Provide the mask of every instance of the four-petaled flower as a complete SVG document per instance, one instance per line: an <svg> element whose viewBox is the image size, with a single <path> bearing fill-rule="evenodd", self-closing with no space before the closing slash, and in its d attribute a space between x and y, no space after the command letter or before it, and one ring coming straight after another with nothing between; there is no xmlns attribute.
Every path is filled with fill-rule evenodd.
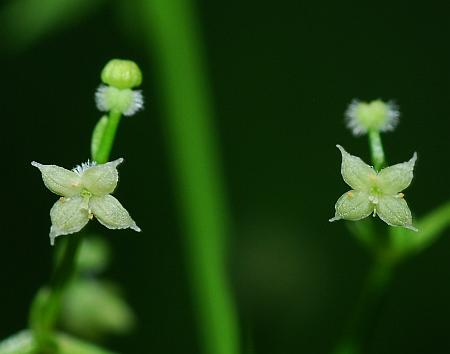
<svg viewBox="0 0 450 354"><path fill-rule="evenodd" d="M55 165L44 165L33 161L32 165L40 170L44 183L49 190L62 197L53 205L50 211L51 222L50 239L52 246L56 237L78 232L95 216L101 224L110 229L123 229L130 228L136 231L141 231L125 209L116 198L109 194L117 187L118 177L117 166L124 160L122 158L104 164L84 163L71 171Z"/></svg>
<svg viewBox="0 0 450 354"><path fill-rule="evenodd" d="M416 231L418 230L412 225L412 218L410 210L401 191L407 188L411 183L413 176L413 169L417 156L415 152L413 156L409 161L391 166L385 168L378 172L364 162L358 157L351 155L345 151L343 147L336 145L342 154L342 160L341 173L344 180L353 189L340 197L336 203L335 208L336 210L335 217L329 220L334 221L342 219L351 220L359 220L368 216L373 213L373 217L377 215L390 226L401 226Z"/></svg>

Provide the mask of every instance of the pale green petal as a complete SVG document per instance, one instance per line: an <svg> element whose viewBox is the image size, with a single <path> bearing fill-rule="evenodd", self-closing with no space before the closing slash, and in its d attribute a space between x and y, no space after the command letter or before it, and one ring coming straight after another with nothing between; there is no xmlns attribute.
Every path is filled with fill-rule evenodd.
<svg viewBox="0 0 450 354"><path fill-rule="evenodd" d="M413 171L416 159L417 159L417 155L415 152L413 156L408 162L401 163L385 168L379 172L378 177L378 185L381 191L385 194L394 194L400 192L405 189L409 186L413 178Z"/></svg>
<svg viewBox="0 0 450 354"><path fill-rule="evenodd" d="M376 207L376 212L379 217L385 222L389 225L394 226L399 226L407 228L417 232L417 230L412 224L412 216L409 208L406 202L401 195L396 195L394 196L382 196L378 198L378 203Z"/></svg>
<svg viewBox="0 0 450 354"><path fill-rule="evenodd" d="M110 229L123 229L130 228L136 231L141 231L140 229L132 219L127 211L120 203L116 198L110 195L106 195L104 196L94 196L90 198L89 206L90 210L99 221L102 224L106 227Z"/></svg>
<svg viewBox="0 0 450 354"><path fill-rule="evenodd" d="M113 192L117 185L118 179L118 175L117 166L124 161L121 158L114 161L103 164L93 166L88 168L82 173L81 177L82 181L82 185L90 192L95 195L100 196L111 193Z"/></svg>
<svg viewBox="0 0 450 354"><path fill-rule="evenodd" d="M51 243L53 246L55 238L61 235L71 234L79 231L88 223L90 216L88 209L87 200L77 196L76 197L62 198L56 202L50 211L50 215L52 224L50 234Z"/></svg>
<svg viewBox="0 0 450 354"><path fill-rule="evenodd" d="M351 187L356 190L360 190L369 191L374 182L376 178L376 173L374 169L370 166L365 163L358 157L351 155L345 151L343 147L339 145L336 145L342 154L342 158L341 173L345 182Z"/></svg>
<svg viewBox="0 0 450 354"><path fill-rule="evenodd" d="M43 182L49 190L58 195L66 197L69 197L77 195L81 192L81 179L79 175L74 172L55 165L44 165L33 161L31 164L39 169L42 175Z"/></svg>
<svg viewBox="0 0 450 354"><path fill-rule="evenodd" d="M353 190L342 195L338 200L335 205L336 213L334 218L330 219L330 221L334 221L342 219L349 220L359 220L364 218L368 216L372 213L374 209L374 205L369 199L370 195L366 192Z"/></svg>

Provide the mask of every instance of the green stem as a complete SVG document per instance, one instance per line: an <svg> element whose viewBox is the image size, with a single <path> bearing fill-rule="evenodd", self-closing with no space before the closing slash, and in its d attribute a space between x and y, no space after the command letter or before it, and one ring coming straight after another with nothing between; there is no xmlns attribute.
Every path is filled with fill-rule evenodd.
<svg viewBox="0 0 450 354"><path fill-rule="evenodd" d="M373 265L367 277L361 293L356 305L347 325L340 341L333 352L335 354L357 354L366 353L367 346L370 341L373 330L376 324L376 320L384 299L386 292L394 273L395 264L391 260L379 258Z"/></svg>
<svg viewBox="0 0 450 354"><path fill-rule="evenodd" d="M46 339L49 333L52 329L57 320L64 291L67 285L73 277L75 269L75 262L81 242L82 234L76 237L72 237L62 240L59 247L62 247L61 257L56 264L52 277L50 281L50 286L41 290L33 304L31 323L31 327L37 332L36 337Z"/></svg>
<svg viewBox="0 0 450 354"><path fill-rule="evenodd" d="M373 164L376 170L378 171L384 167L386 163L385 158L384 151L379 131L375 129L371 129L368 134L369 138L369 144L371 153L372 161Z"/></svg>
<svg viewBox="0 0 450 354"><path fill-rule="evenodd" d="M393 275L396 263L395 259L389 256L388 250L381 248L379 244L374 244L373 240L378 239L380 235L375 235L373 230L366 224L364 228L362 222L357 222L359 223L354 230L358 235L359 239L368 243L371 249L376 250L374 263L367 277L361 293L342 337L335 349L333 354L360 354L366 352L366 347L371 338L378 314L388 287ZM372 161L374 168L378 171L382 169L386 164L383 146L379 130L373 129L369 131L369 143Z"/></svg>
<svg viewBox="0 0 450 354"><path fill-rule="evenodd" d="M177 185L180 205L184 223L187 258L201 339L202 351L208 354L236 354L240 352L239 327L226 267L227 237L230 231L227 206L212 119L209 89L205 72L195 13L191 0L141 0L144 17L143 22L152 38L151 45L158 64L157 71L165 97L167 113L162 120L166 125Z"/></svg>
<svg viewBox="0 0 450 354"><path fill-rule="evenodd" d="M113 145L118 127L121 117L121 112L111 111L109 115L107 123L100 142L99 146L94 156L91 158L98 163L101 164L108 162L110 153Z"/></svg>
<svg viewBox="0 0 450 354"><path fill-rule="evenodd" d="M38 344L45 347L52 338L52 332L59 316L63 296L65 291L73 277L76 267L77 255L82 242L82 233L62 239L59 246L63 248L59 260L56 264L49 286L40 290L33 301L30 313L30 326L34 331ZM121 116L121 112L110 112L106 126L96 153L91 158L98 163L106 163L112 148Z"/></svg>

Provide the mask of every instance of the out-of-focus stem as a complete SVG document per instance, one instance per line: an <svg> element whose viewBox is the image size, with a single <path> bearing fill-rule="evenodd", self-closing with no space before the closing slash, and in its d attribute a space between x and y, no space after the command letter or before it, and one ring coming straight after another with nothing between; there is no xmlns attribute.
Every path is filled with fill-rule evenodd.
<svg viewBox="0 0 450 354"><path fill-rule="evenodd" d="M4 340L0 344L0 354L36 354L43 352L39 351L39 347L32 332L28 330L24 330ZM54 333L53 339L58 349L57 354L113 354L114 353L75 338L61 333Z"/></svg>
<svg viewBox="0 0 450 354"><path fill-rule="evenodd" d="M187 258L199 328L202 339L202 351L206 354L237 354L240 350L238 321L226 268L227 237L229 232L228 212L212 119L209 91L197 28L197 23L191 0L141 0L144 23L151 38L152 55L157 62L157 72L165 98L166 112L163 121L166 126L176 179L177 191L185 229Z"/></svg>
<svg viewBox="0 0 450 354"><path fill-rule="evenodd" d="M376 317L383 303L384 296L393 276L395 263L388 259L378 258L374 263L367 277L361 293L346 327L340 341L333 352L333 354L362 354L366 352L366 346L370 341L373 330L376 324Z"/></svg>

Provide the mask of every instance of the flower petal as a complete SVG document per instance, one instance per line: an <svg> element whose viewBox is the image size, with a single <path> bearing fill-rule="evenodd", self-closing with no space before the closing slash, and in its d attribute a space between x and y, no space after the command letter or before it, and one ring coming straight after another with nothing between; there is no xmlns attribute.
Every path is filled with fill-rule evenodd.
<svg viewBox="0 0 450 354"><path fill-rule="evenodd" d="M394 226L399 226L404 227L410 229L414 231L418 231L412 224L412 216L409 208L406 202L401 195L395 195L393 196L382 196L378 198L378 203L376 207L376 212L381 219L389 225Z"/></svg>
<svg viewBox="0 0 450 354"><path fill-rule="evenodd" d="M81 189L81 180L79 175L74 172L55 165L44 165L33 161L31 164L39 169L42 175L43 182L48 189L54 193L61 196L68 197L74 196L80 193Z"/></svg>
<svg viewBox="0 0 450 354"><path fill-rule="evenodd" d="M99 221L102 224L106 227L110 229L123 229L130 228L136 231L141 232L140 228L136 224L127 211L120 203L116 198L110 195L103 196L92 196L89 202L89 206L90 210Z"/></svg>
<svg viewBox="0 0 450 354"><path fill-rule="evenodd" d="M53 246L55 238L61 235L71 234L79 231L88 223L90 215L87 206L87 201L81 197L77 196L76 197L62 198L56 202L50 211L50 215L52 224L50 234L51 243Z"/></svg>
<svg viewBox="0 0 450 354"><path fill-rule="evenodd" d="M118 179L118 175L117 166L124 161L121 158L114 161L103 164L93 166L88 168L82 173L81 177L83 186L90 192L95 195L101 196L107 194L112 193L117 185Z"/></svg>
<svg viewBox="0 0 450 354"><path fill-rule="evenodd" d="M338 149L341 151L342 157L341 173L345 182L351 187L356 190L364 190L369 191L373 183L373 181L376 177L376 173L374 169L370 166L365 163L358 157L352 155L346 152L342 146L337 145Z"/></svg>
<svg viewBox="0 0 450 354"><path fill-rule="evenodd" d="M359 220L364 218L368 216L373 212L374 208L374 204L370 201L369 197L370 195L366 192L361 191L351 190L340 197L336 203L335 207L336 211L335 217L329 220L334 221L342 219L349 220Z"/></svg>
<svg viewBox="0 0 450 354"><path fill-rule="evenodd" d="M400 192L405 189L409 186L413 178L413 171L416 159L417 159L417 155L415 152L413 156L409 161L402 163L397 164L383 169L379 172L378 177L378 185L381 191L386 194L394 194Z"/></svg>

